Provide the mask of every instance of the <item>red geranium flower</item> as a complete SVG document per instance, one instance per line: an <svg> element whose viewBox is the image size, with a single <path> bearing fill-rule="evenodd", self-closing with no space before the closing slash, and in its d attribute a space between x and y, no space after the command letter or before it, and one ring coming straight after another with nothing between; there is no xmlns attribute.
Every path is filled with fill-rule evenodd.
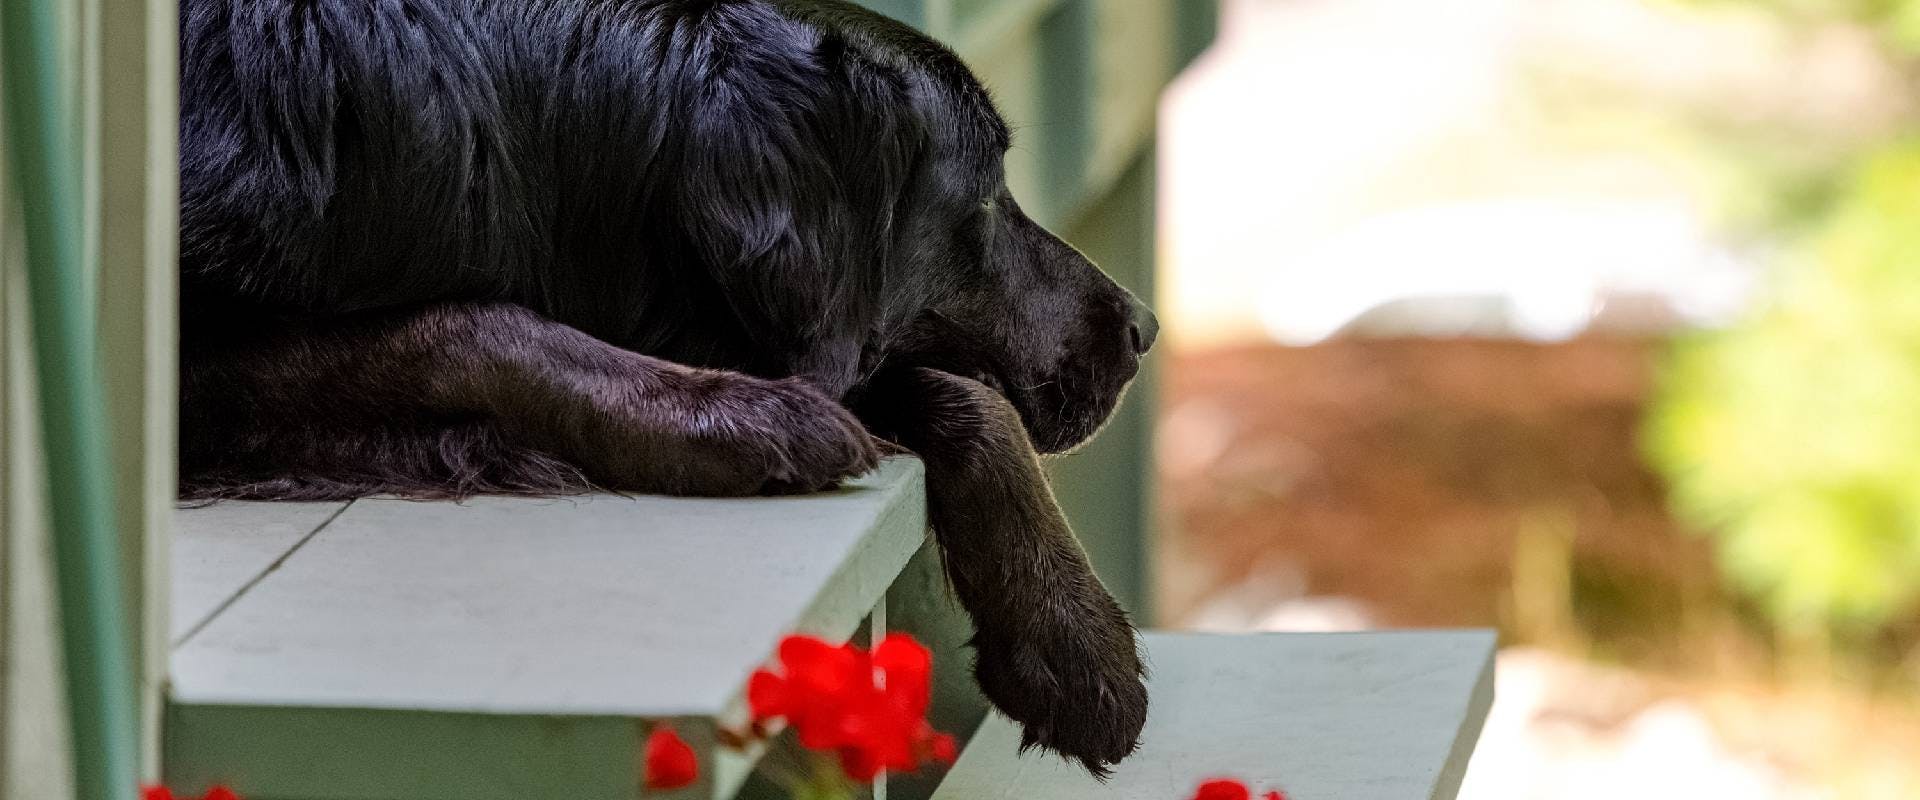
<svg viewBox="0 0 1920 800"><path fill-rule="evenodd" d="M952 764L957 756L957 745L953 736L943 733L935 735L930 744L931 755L933 759L946 764Z"/></svg>
<svg viewBox="0 0 1920 800"><path fill-rule="evenodd" d="M163 785L145 785L140 788L142 800L175 800L175 795L169 788ZM208 790L204 796L203 800L239 800L238 796L230 789L223 785L216 785Z"/></svg>
<svg viewBox="0 0 1920 800"><path fill-rule="evenodd" d="M1198 789L1193 800L1252 800L1252 791L1244 782L1232 779L1216 779L1203 782ZM1285 795L1276 789L1262 796L1262 800L1286 800Z"/></svg>
<svg viewBox="0 0 1920 800"><path fill-rule="evenodd" d="M806 748L837 753L846 774L862 783L872 781L881 770L912 771L928 760L951 761L955 742L936 733L925 719L931 688L931 654L911 637L891 633L868 653L853 645L835 645L810 637L787 637L780 645L778 654L784 674L762 669L753 675L748 688L748 703L756 723L784 717Z"/></svg>
<svg viewBox="0 0 1920 800"><path fill-rule="evenodd" d="M645 746L645 784L650 789L675 789L690 785L698 778L697 759L693 750L669 725L661 724L650 733Z"/></svg>

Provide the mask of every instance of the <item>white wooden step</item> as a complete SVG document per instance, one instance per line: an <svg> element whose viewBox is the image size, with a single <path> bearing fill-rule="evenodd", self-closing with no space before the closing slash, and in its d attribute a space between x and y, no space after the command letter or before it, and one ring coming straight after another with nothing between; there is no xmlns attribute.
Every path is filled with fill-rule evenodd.
<svg viewBox="0 0 1920 800"><path fill-rule="evenodd" d="M671 797L729 798L752 766L746 757L716 751L714 726L741 717L745 681L789 631L844 639L853 633L926 537L923 477L917 460L893 459L843 490L802 497L715 500L607 495L557 500L482 498L458 504L375 499L343 504L230 503L178 511L174 546L174 644L165 762L170 783L191 789L219 780L255 800L343 798L382 800L490 800L629 798L639 795L638 753L651 720L671 719L702 754L703 783Z"/></svg>
<svg viewBox="0 0 1920 800"><path fill-rule="evenodd" d="M1019 727L995 714L982 724L933 800L1186 800L1203 779L1235 776L1261 792L1281 788L1291 800L1447 800L1454 797L1492 700L1494 635L1486 630L1409 632L1230 635L1155 633L1146 635L1152 705L1140 750L1119 766L1108 783L1098 783L1080 768L1038 751L1018 754Z"/></svg>

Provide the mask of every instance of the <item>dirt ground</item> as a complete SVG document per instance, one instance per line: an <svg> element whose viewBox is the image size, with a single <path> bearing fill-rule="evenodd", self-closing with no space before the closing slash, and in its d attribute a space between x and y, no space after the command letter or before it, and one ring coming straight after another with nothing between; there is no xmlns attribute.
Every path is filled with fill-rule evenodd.
<svg viewBox="0 0 1920 800"><path fill-rule="evenodd" d="M1644 464L1636 434L1644 405L1654 389L1656 340L1594 338L1554 344L1480 340L1347 340L1306 348L1255 345L1177 355L1166 371L1159 450L1166 535L1161 544L1161 620L1191 620L1207 601L1238 590L1257 604L1299 596L1357 600L1376 624L1392 626L1506 625L1527 620L1530 611L1507 608L1512 602L1561 604L1585 628L1631 639L1639 628L1681 618L1692 596L1714 591L1706 541L1681 533L1666 512L1661 482ZM1544 550L1549 574L1556 547L1568 555L1563 591L1516 588L1513 564Z"/></svg>

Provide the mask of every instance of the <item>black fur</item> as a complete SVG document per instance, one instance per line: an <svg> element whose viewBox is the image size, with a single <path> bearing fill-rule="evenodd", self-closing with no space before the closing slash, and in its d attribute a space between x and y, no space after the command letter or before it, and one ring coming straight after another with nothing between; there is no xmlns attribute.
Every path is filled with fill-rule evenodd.
<svg viewBox="0 0 1920 800"><path fill-rule="evenodd" d="M182 495L189 498L457 497L486 492L549 494L601 488L708 495L811 491L872 468L880 452L851 408L892 420L885 429L927 453L934 517L963 601L980 627L980 675L990 697L1042 742L1100 768L1128 751L1145 713L1130 628L1086 568L1031 458L1081 443L1107 418L1155 333L1151 314L1077 252L1029 220L1006 190L1001 164L1009 133L982 89L954 55L909 28L834 0L182 0ZM1023 428L976 447L935 418L954 404L909 376L969 376L998 391ZM998 589L1062 610L1045 625L966 586L977 574L1017 581ZM980 519L976 498L994 494L1031 501L1000 519Z"/></svg>
<svg viewBox="0 0 1920 800"><path fill-rule="evenodd" d="M975 677L992 703L1024 726L1023 747L1043 746L1078 757L1092 774L1105 777L1106 767L1133 752L1148 706L1132 625L1093 572L1050 491L1017 413L1003 397L979 382L935 370L910 368L882 373L864 410L875 429L907 446L922 458L927 469L929 509L952 587L977 624Z"/></svg>

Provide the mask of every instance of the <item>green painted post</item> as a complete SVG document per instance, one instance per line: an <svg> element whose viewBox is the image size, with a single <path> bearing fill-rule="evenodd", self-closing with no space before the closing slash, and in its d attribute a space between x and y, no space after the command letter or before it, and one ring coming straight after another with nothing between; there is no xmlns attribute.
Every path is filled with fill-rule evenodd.
<svg viewBox="0 0 1920 800"><path fill-rule="evenodd" d="M64 83L54 0L4 0L0 7L0 94L6 100L9 168L20 195L46 463L68 701L74 744L75 787L78 800L129 800L137 793L137 730L128 638L120 589L119 542L116 536L103 399L86 281L93 271L83 239L84 219L70 86Z"/></svg>

